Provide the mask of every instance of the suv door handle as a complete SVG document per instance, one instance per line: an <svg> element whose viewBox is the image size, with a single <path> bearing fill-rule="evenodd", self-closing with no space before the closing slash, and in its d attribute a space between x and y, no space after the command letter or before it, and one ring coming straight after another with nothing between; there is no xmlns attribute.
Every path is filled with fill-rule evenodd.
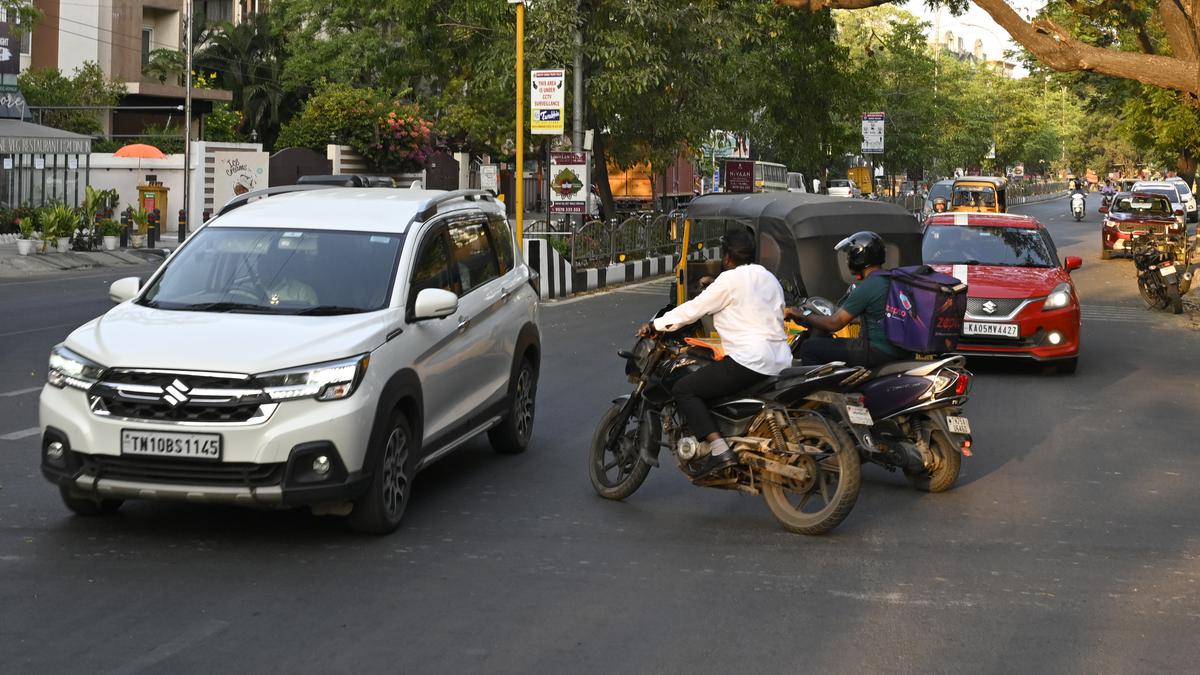
<svg viewBox="0 0 1200 675"><path fill-rule="evenodd" d="M459 322L457 328L459 332L463 331L469 326L470 320L469 318L464 316L459 316Z"/></svg>
<svg viewBox="0 0 1200 675"><path fill-rule="evenodd" d="M500 296L500 300L505 303L511 296L516 289L512 289L504 288Z"/></svg>

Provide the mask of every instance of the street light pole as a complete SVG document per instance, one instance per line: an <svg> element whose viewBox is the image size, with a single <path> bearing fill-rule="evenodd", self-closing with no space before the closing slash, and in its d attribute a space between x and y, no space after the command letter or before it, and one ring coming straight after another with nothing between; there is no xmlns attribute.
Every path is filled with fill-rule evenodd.
<svg viewBox="0 0 1200 675"><path fill-rule="evenodd" d="M191 167L191 146L192 103L193 25L193 3L189 0L185 4L185 93L184 116L185 120L184 175L184 204L183 208L184 222L178 225L177 238L180 244L185 239L190 225Z"/></svg>
<svg viewBox="0 0 1200 675"><path fill-rule="evenodd" d="M516 4L516 59L515 72L516 94L516 137L515 160L516 166L514 183L516 224L515 232L518 248L523 251L524 195L523 165L524 161L524 81L525 77L524 44L525 0L509 0L510 4Z"/></svg>

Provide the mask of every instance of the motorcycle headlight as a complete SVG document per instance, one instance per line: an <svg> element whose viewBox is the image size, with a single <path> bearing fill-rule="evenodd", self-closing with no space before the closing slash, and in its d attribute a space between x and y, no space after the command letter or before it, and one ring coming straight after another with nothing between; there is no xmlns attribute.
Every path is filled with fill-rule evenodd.
<svg viewBox="0 0 1200 675"><path fill-rule="evenodd" d="M255 379L263 387L264 391L272 400L279 401L292 400L303 398L314 398L321 401L344 399L352 395L362 380L369 364L370 356L366 354L347 359L276 371L257 375Z"/></svg>
<svg viewBox="0 0 1200 675"><path fill-rule="evenodd" d="M1048 296L1043 306L1043 310L1058 309L1063 308L1068 306L1072 303L1071 288L1068 283L1064 282L1056 286Z"/></svg>
<svg viewBox="0 0 1200 675"><path fill-rule="evenodd" d="M70 387L82 390L87 390L103 376L104 367L68 349L61 345L57 345L52 351L49 358L48 381L51 385L59 388Z"/></svg>

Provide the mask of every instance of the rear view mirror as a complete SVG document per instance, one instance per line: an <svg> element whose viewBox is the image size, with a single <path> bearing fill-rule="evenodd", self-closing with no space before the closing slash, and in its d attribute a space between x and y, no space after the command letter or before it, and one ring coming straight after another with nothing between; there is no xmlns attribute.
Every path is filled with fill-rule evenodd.
<svg viewBox="0 0 1200 675"><path fill-rule="evenodd" d="M414 304L413 319L420 320L438 318L443 318L455 312L458 307L458 296L450 291L434 288L428 288L419 292Z"/></svg>
<svg viewBox="0 0 1200 675"><path fill-rule="evenodd" d="M1066 256L1064 263L1064 267L1067 272L1070 272L1078 269L1082 267L1083 262L1081 258L1077 256Z"/></svg>
<svg viewBox="0 0 1200 675"><path fill-rule="evenodd" d="M136 277L126 277L113 282L110 286L109 293L109 297L111 301L118 304L134 298L138 294L140 287L140 278Z"/></svg>

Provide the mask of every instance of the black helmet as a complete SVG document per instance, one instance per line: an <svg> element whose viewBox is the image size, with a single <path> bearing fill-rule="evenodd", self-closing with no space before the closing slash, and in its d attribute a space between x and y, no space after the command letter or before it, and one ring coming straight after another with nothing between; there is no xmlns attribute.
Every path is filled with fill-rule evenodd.
<svg viewBox="0 0 1200 675"><path fill-rule="evenodd" d="M884 264L886 257L886 251L884 241L878 234L868 231L861 231L850 236L840 242L835 246L835 250L846 253L848 266L853 273L860 274L867 266L880 266Z"/></svg>

